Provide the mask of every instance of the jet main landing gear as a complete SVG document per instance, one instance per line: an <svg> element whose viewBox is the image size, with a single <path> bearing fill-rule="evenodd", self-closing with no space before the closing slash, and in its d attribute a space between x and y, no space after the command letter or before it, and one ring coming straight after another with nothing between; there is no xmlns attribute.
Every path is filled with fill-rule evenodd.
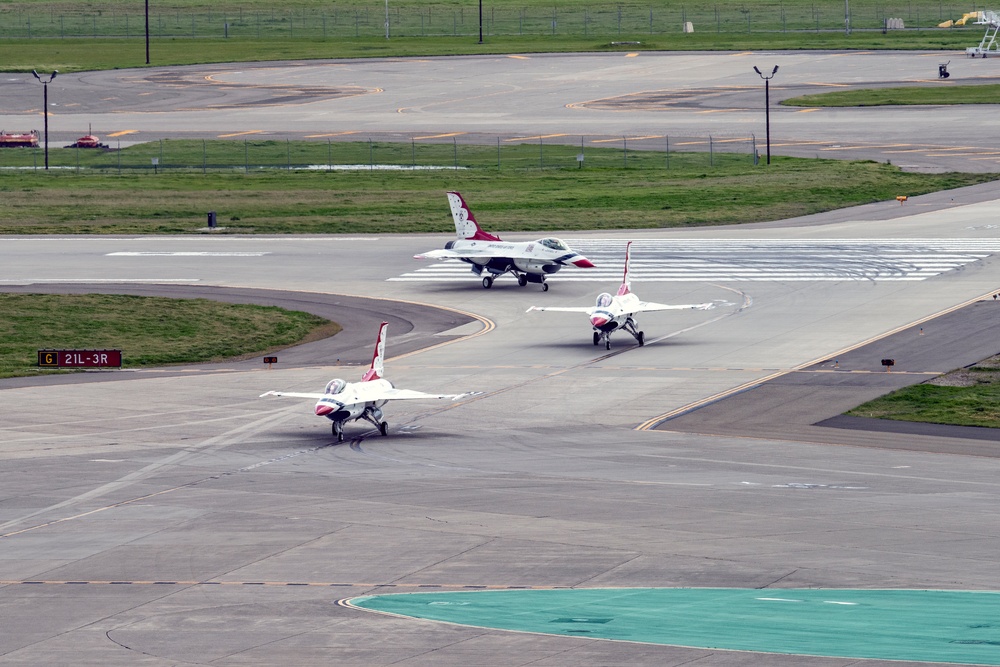
<svg viewBox="0 0 1000 667"><path fill-rule="evenodd" d="M382 436L388 435L388 423L382 420L383 415L381 410L378 408L370 408L365 410L361 417L373 425L379 431Z"/></svg>
<svg viewBox="0 0 1000 667"><path fill-rule="evenodd" d="M644 346L644 332L637 329L637 324L632 318L628 318L625 324L622 328L630 333L637 340L639 347Z"/></svg>
<svg viewBox="0 0 1000 667"><path fill-rule="evenodd" d="M490 289L497 278L505 273L510 273L515 276L519 286L524 287L531 283L540 283L542 291L548 291L549 287L545 280L545 275L538 276L534 274L521 273L510 268L503 272L482 276L481 282L484 289Z"/></svg>

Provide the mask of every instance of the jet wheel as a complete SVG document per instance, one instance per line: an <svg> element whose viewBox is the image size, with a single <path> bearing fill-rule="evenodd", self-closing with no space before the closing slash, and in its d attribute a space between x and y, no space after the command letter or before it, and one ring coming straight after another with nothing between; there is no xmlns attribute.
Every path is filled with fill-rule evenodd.
<svg viewBox="0 0 1000 667"><path fill-rule="evenodd" d="M527 285L528 280L526 275L518 275L517 278L519 286L523 287Z"/></svg>
<svg viewBox="0 0 1000 667"><path fill-rule="evenodd" d="M488 276L482 279L482 284L484 289L490 289L493 283L493 278Z"/></svg>
<svg viewBox="0 0 1000 667"><path fill-rule="evenodd" d="M549 289L549 288L548 284L543 282L541 287L543 292L547 292Z"/></svg>
<svg viewBox="0 0 1000 667"><path fill-rule="evenodd" d="M593 334L593 343L595 346L599 345L600 341L600 335L596 330Z"/></svg>
<svg viewBox="0 0 1000 667"><path fill-rule="evenodd" d="M342 429L342 426L338 425L338 423L334 422L332 428L333 435L337 438L337 442L344 442L344 437Z"/></svg>
<svg viewBox="0 0 1000 667"><path fill-rule="evenodd" d="M644 346L644 333L643 331L639 331L637 337L638 345L640 346Z"/></svg>
<svg viewBox="0 0 1000 667"><path fill-rule="evenodd" d="M611 348L611 342L609 337L606 341L605 346L606 346L606 350L610 350Z"/></svg>
<svg viewBox="0 0 1000 667"><path fill-rule="evenodd" d="M379 423L379 430L382 436L387 436L388 434L388 426L387 422L383 421Z"/></svg>

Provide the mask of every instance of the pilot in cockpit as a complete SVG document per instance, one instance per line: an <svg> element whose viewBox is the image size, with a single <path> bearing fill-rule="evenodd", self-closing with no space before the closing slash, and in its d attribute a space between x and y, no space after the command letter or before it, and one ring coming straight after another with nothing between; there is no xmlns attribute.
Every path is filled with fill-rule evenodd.
<svg viewBox="0 0 1000 667"><path fill-rule="evenodd" d="M539 239L538 243L550 249L558 251L568 251L569 249L565 242L560 239L553 237L549 237L547 238Z"/></svg>
<svg viewBox="0 0 1000 667"><path fill-rule="evenodd" d="M346 381L338 378L330 381L326 386L324 394L338 394L342 392L346 386Z"/></svg>
<svg viewBox="0 0 1000 667"><path fill-rule="evenodd" d="M597 297L596 304L597 308L605 308L609 307L612 302L612 296L608 293L602 293Z"/></svg>

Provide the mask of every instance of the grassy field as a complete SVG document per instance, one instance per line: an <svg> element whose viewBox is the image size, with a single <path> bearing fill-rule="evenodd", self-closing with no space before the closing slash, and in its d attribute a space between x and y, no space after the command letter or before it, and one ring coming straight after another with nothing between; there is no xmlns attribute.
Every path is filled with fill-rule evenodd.
<svg viewBox="0 0 1000 667"><path fill-rule="evenodd" d="M855 0L849 3L851 31L846 31L845 3L838 0L768 0L750 4L737 0L719 0L708 3L679 3L672 0L582 3L565 0L484 0L481 21L478 3L468 0L342 0L288 0L278 3L255 0L215 3L204 0L176 0L150 3L150 65L162 65L270 60L493 53L622 50L705 50L894 49L962 50L979 42L985 29L973 25L944 29L935 27L941 22L961 17L969 6L930 0L899 2ZM72 71L145 66L145 13L141 2L119 0L72 2L64 0L24 0L0 2L0 56L5 71L53 70ZM886 18L902 18L908 29L882 31ZM689 22L695 32L682 31Z"/></svg>
<svg viewBox="0 0 1000 667"><path fill-rule="evenodd" d="M808 107L847 107L897 105L942 105L965 104L997 104L1000 100L1000 84L966 85L950 85L942 83L916 87L897 87L878 89L866 89L802 96L785 100L780 103L785 106Z"/></svg>
<svg viewBox="0 0 1000 667"><path fill-rule="evenodd" d="M422 37L314 38L273 38L242 41L208 37L200 38L169 37L151 40L150 66L285 60L562 52L647 51L901 50L963 51L966 47L978 44L982 36L979 30L964 29L952 31L930 30L889 32L886 36L877 31L855 33L846 37L843 32L799 33L719 33L671 34L533 35L491 36L479 45L476 35ZM49 72L56 69L63 73L146 66L144 41L140 39L98 37L93 39L33 39L11 38L0 41L0 58L6 72Z"/></svg>
<svg viewBox="0 0 1000 667"><path fill-rule="evenodd" d="M0 294L0 377L16 377L57 372L37 368L37 349L122 349L125 368L224 360L228 358L252 356L298 343L334 335L342 328L337 324L306 313L271 307L220 303L203 299L185 299L108 295L60 295Z"/></svg>
<svg viewBox="0 0 1000 667"><path fill-rule="evenodd" d="M857 407L845 414L854 416L909 421L996 428L1000 427L1000 356L996 356L968 368L954 371L934 380L903 389Z"/></svg>
<svg viewBox="0 0 1000 667"><path fill-rule="evenodd" d="M727 224L771 220L975 184L997 178L988 174L922 174L902 172L896 166L875 163L776 157L770 166L752 164L748 155L717 154L711 167L705 154L671 154L669 169L660 164L645 167L513 169L497 172L496 168L393 172L380 171L302 172L277 169L247 174L237 171L100 174L83 171L7 171L0 180L5 206L0 209L0 234L68 233L190 233L206 226L206 212L217 212L217 224L232 233L451 233L453 225L444 195L447 190L461 190L483 224L496 231L527 231L653 228Z"/></svg>

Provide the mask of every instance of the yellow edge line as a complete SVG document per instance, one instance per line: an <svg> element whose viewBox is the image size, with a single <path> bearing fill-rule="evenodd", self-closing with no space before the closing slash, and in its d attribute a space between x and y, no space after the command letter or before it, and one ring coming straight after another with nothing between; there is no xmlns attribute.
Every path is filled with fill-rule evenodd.
<svg viewBox="0 0 1000 667"><path fill-rule="evenodd" d="M414 140L420 140L442 138L452 137L459 136L467 134L466 132L452 132L454 133L449 133L434 135L421 136L417 137L413 137Z"/></svg>
<svg viewBox="0 0 1000 667"><path fill-rule="evenodd" d="M260 134L263 130L253 130L251 131L237 132L233 133L217 135L218 138L227 138L246 135Z"/></svg>

